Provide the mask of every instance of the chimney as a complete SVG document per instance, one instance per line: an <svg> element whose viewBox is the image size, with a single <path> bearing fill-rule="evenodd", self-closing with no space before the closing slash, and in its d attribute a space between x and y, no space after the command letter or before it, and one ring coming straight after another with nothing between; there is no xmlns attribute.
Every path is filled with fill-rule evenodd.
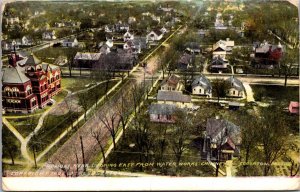
<svg viewBox="0 0 300 192"><path fill-rule="evenodd" d="M215 117L216 119L220 119L220 116L216 115Z"/></svg>
<svg viewBox="0 0 300 192"><path fill-rule="evenodd" d="M11 53L11 55L9 57L9 65L13 66L11 67L16 67L17 65L17 57L15 53Z"/></svg>
<svg viewBox="0 0 300 192"><path fill-rule="evenodd" d="M226 38L227 43L229 40L230 42L230 38Z"/></svg>

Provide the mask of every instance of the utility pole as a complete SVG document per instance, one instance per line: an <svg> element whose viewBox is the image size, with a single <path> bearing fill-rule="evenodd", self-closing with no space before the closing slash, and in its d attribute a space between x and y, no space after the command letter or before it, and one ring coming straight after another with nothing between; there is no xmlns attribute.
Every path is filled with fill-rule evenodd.
<svg viewBox="0 0 300 192"><path fill-rule="evenodd" d="M84 153L84 149L83 145L82 136L80 136L81 145L82 155L83 164L84 168L84 172L86 172L85 160Z"/></svg>
<svg viewBox="0 0 300 192"><path fill-rule="evenodd" d="M34 158L35 168L37 168L36 156L35 145L35 143L32 148L33 148L33 152Z"/></svg>

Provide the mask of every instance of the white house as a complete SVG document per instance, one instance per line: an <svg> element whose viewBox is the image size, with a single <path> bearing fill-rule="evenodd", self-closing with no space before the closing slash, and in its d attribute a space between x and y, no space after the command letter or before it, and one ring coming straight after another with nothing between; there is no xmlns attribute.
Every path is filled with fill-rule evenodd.
<svg viewBox="0 0 300 192"><path fill-rule="evenodd" d="M22 45L30 46L34 44L32 38L31 38L28 36L23 36L21 40L22 41Z"/></svg>
<svg viewBox="0 0 300 192"><path fill-rule="evenodd" d="M75 38L71 38L73 39L65 39L63 42L63 46L66 47L77 47L78 45L78 40Z"/></svg>
<svg viewBox="0 0 300 192"><path fill-rule="evenodd" d="M134 39L134 35L132 34L128 31L123 35L124 42L129 41Z"/></svg>
<svg viewBox="0 0 300 192"><path fill-rule="evenodd" d="M226 79L226 81L230 86L229 90L227 92L227 96L230 97L237 97L242 98L246 96L245 93L245 89L243 83L238 79L233 76L229 77L231 78Z"/></svg>
<svg viewBox="0 0 300 192"><path fill-rule="evenodd" d="M129 17L128 20L128 24L131 24L136 22L136 18L134 17Z"/></svg>
<svg viewBox="0 0 300 192"><path fill-rule="evenodd" d="M159 30L164 34L169 32L169 30L167 28L163 27Z"/></svg>
<svg viewBox="0 0 300 192"><path fill-rule="evenodd" d="M192 94L201 96L212 97L212 87L211 83L208 78L206 78L202 73L201 75L195 78L192 84Z"/></svg>
<svg viewBox="0 0 300 192"><path fill-rule="evenodd" d="M230 54L234 46L234 41L232 41L228 38L224 41L225 40L220 40L213 45L213 58L220 57L224 59L225 59L226 55L226 54Z"/></svg>
<svg viewBox="0 0 300 192"><path fill-rule="evenodd" d="M9 17L7 18L6 19L6 24L10 24L13 25L15 23L19 23L20 22L19 17Z"/></svg>
<svg viewBox="0 0 300 192"><path fill-rule="evenodd" d="M47 31L42 34L42 38L45 40L53 40L57 38L55 35L55 31Z"/></svg>
<svg viewBox="0 0 300 192"><path fill-rule="evenodd" d="M148 33L146 37L148 42L151 41L158 41L162 39L163 35L163 33L159 30L152 30L149 34Z"/></svg>
<svg viewBox="0 0 300 192"><path fill-rule="evenodd" d="M185 95L180 91L167 91L159 90L157 96L157 103L160 104L169 104L174 105L180 108L192 108L193 106L191 99L191 96L187 95Z"/></svg>

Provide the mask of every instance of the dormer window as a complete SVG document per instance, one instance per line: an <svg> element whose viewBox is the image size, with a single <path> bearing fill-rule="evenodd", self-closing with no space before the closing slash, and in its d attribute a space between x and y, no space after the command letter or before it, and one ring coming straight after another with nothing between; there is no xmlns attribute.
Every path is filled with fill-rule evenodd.
<svg viewBox="0 0 300 192"><path fill-rule="evenodd" d="M27 95L28 95L32 94L32 88L29 84L26 88L26 91Z"/></svg>
<svg viewBox="0 0 300 192"><path fill-rule="evenodd" d="M16 97L19 97L19 89L17 87L13 87L12 90L12 95Z"/></svg>

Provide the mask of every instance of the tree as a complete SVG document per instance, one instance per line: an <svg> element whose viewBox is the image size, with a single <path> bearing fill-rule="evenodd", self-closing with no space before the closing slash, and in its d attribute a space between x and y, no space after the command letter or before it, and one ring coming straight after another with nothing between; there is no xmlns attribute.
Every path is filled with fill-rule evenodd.
<svg viewBox="0 0 300 192"><path fill-rule="evenodd" d="M122 100L117 104L116 108L117 112L120 117L120 119L122 124L123 134L125 138L125 129L131 113L131 109L133 108L129 107L133 104L132 103L130 100L130 95L126 93L123 92L125 91L122 91L120 100Z"/></svg>
<svg viewBox="0 0 300 192"><path fill-rule="evenodd" d="M212 92L215 93L216 97L217 95L218 101L219 102L220 97L225 97L227 93L227 91L229 88L230 87L227 81L221 79L217 79L212 83L215 84L211 87L213 88Z"/></svg>
<svg viewBox="0 0 300 192"><path fill-rule="evenodd" d="M68 65L69 72L69 76L72 77L72 68L74 64L74 58L77 52L77 49L71 48L72 49L67 49L69 50L65 52L66 54Z"/></svg>
<svg viewBox="0 0 300 192"><path fill-rule="evenodd" d="M265 164L263 172L264 176L266 176L270 174L271 167L274 161L275 161L283 155L287 149L289 141L287 138L288 132L286 123L283 117L282 112L277 106L273 106L261 109L261 125L259 126L257 131L259 135L259 141L262 146L262 159Z"/></svg>
<svg viewBox="0 0 300 192"><path fill-rule="evenodd" d="M89 103L90 97L87 93L88 92L84 92L77 94L77 95L79 99L79 105L81 105L84 110L84 118L86 122L87 120L87 111L89 107Z"/></svg>
<svg viewBox="0 0 300 192"><path fill-rule="evenodd" d="M113 102L112 104L111 102L108 106L107 110L105 110L99 115L99 119L103 124L106 129L107 129L111 136L113 141L114 151L116 148L116 134L117 134L120 122L120 117L116 111L115 110Z"/></svg>
<svg viewBox="0 0 300 192"><path fill-rule="evenodd" d="M299 49L293 49L291 50L287 50L287 51L280 62L280 72L282 68L284 71L284 75L285 79L284 84L285 88L287 85L287 81L288 77L292 74L293 65L297 65L299 56L297 50Z"/></svg>
<svg viewBox="0 0 300 192"><path fill-rule="evenodd" d="M9 155L9 156L11 159L12 165L16 164L14 162L14 158L17 154L17 147L14 142L14 138L9 134L9 132L8 128L4 128L2 129L3 147L3 155Z"/></svg>
<svg viewBox="0 0 300 192"><path fill-rule="evenodd" d="M188 148L188 140L190 135L191 127L192 129L191 117L184 111L179 110L175 112L176 120L175 124L172 127L172 132L169 139L170 143L170 145L175 156L176 162L176 172L178 175L179 168L179 164L181 160L183 154Z"/></svg>

